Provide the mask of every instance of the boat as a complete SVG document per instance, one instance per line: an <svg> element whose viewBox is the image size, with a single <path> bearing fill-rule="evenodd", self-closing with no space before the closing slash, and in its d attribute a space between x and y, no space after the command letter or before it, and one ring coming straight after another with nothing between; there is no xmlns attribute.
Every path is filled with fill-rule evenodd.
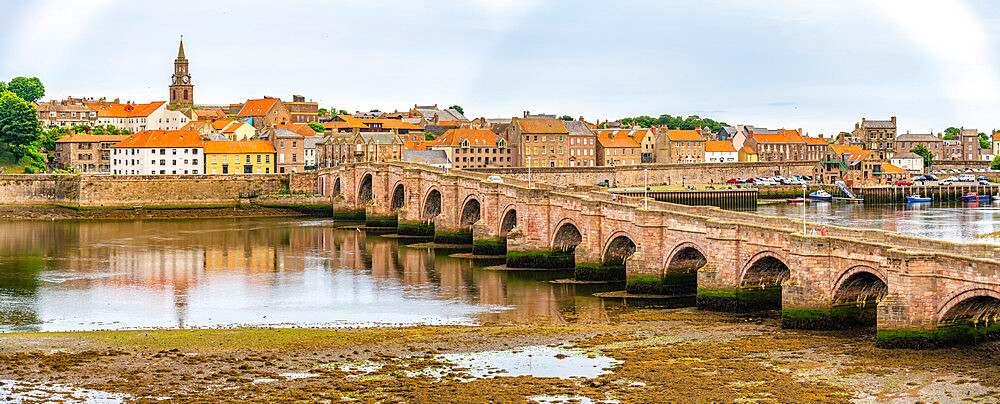
<svg viewBox="0 0 1000 404"><path fill-rule="evenodd" d="M802 198L795 198L791 199L787 199L786 202L792 204L797 203L803 203L805 200Z"/></svg>
<svg viewBox="0 0 1000 404"><path fill-rule="evenodd" d="M824 190L820 189L809 194L808 197L812 199L818 200L827 201L832 199L832 195L827 192Z"/></svg>
<svg viewBox="0 0 1000 404"><path fill-rule="evenodd" d="M963 198L960 198L964 201L972 201L989 200L991 196L987 195L979 195L975 192L971 192L961 197Z"/></svg>
<svg viewBox="0 0 1000 404"><path fill-rule="evenodd" d="M1000 193L997 193L999 194L993 196L992 199L995 200L1000 200Z"/></svg>
<svg viewBox="0 0 1000 404"><path fill-rule="evenodd" d="M906 196L905 198L907 203L929 202L931 202L933 198L929 197L924 197L918 194L912 194L914 195Z"/></svg>

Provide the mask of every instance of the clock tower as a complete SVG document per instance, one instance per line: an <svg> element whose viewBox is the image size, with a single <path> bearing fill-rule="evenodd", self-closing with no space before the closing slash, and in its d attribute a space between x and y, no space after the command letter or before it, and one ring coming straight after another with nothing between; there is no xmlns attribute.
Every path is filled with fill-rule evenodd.
<svg viewBox="0 0 1000 404"><path fill-rule="evenodd" d="M183 106L190 107L194 105L193 100L193 87L188 69L188 61L185 56L183 44L183 37L181 37L178 54L174 62L175 66L170 87L170 106L177 107Z"/></svg>

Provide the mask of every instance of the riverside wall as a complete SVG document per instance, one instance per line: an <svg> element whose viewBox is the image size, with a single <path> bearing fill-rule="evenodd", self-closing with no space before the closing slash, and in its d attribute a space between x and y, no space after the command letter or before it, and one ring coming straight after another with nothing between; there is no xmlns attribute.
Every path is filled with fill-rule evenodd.
<svg viewBox="0 0 1000 404"><path fill-rule="evenodd" d="M114 176L108 175L40 175L21 174L0 175L0 204L14 205L64 204L90 207L113 206L153 206L234 204L240 201L241 196L271 194L286 192L311 194L316 192L317 182L313 173L300 174L225 175Z"/></svg>
<svg viewBox="0 0 1000 404"><path fill-rule="evenodd" d="M740 177L744 178L798 175L812 175L817 162L808 162L722 163L680 164L646 164L635 166L601 167L531 167L531 179L561 185L592 185L607 180L611 187L643 186L648 169L648 181L649 185L671 184L669 185L724 183L729 179ZM475 172L508 176L524 180L528 180L528 169L523 167L499 168L469 169Z"/></svg>

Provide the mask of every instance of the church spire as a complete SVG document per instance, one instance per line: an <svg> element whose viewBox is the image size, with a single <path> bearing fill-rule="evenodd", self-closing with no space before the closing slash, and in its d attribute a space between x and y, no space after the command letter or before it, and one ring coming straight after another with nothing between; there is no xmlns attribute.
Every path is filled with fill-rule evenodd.
<svg viewBox="0 0 1000 404"><path fill-rule="evenodd" d="M183 35L181 35L181 37L178 54L177 59L183 60L185 57L183 43Z"/></svg>

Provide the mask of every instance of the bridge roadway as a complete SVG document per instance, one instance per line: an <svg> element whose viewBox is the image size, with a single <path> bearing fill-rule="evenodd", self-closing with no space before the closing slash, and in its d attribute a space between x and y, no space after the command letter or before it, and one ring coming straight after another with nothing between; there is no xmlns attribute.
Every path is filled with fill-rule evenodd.
<svg viewBox="0 0 1000 404"><path fill-rule="evenodd" d="M476 255L506 254L508 267L574 268L580 280L627 279L626 289L634 293L667 294L696 294L699 309L733 311L781 309L783 328L834 329L875 323L880 347L928 347L975 342L1000 336L1000 266L998 245L955 243L905 236L892 232L817 225L794 219L758 215L704 206L688 206L612 195L602 191L585 191L551 184L506 178L500 183L486 181L487 174L398 163L358 163L319 171L318 185L323 194L331 197L335 214L352 214L363 209L369 227L395 227L398 234L431 237L442 243L473 243Z"/></svg>

